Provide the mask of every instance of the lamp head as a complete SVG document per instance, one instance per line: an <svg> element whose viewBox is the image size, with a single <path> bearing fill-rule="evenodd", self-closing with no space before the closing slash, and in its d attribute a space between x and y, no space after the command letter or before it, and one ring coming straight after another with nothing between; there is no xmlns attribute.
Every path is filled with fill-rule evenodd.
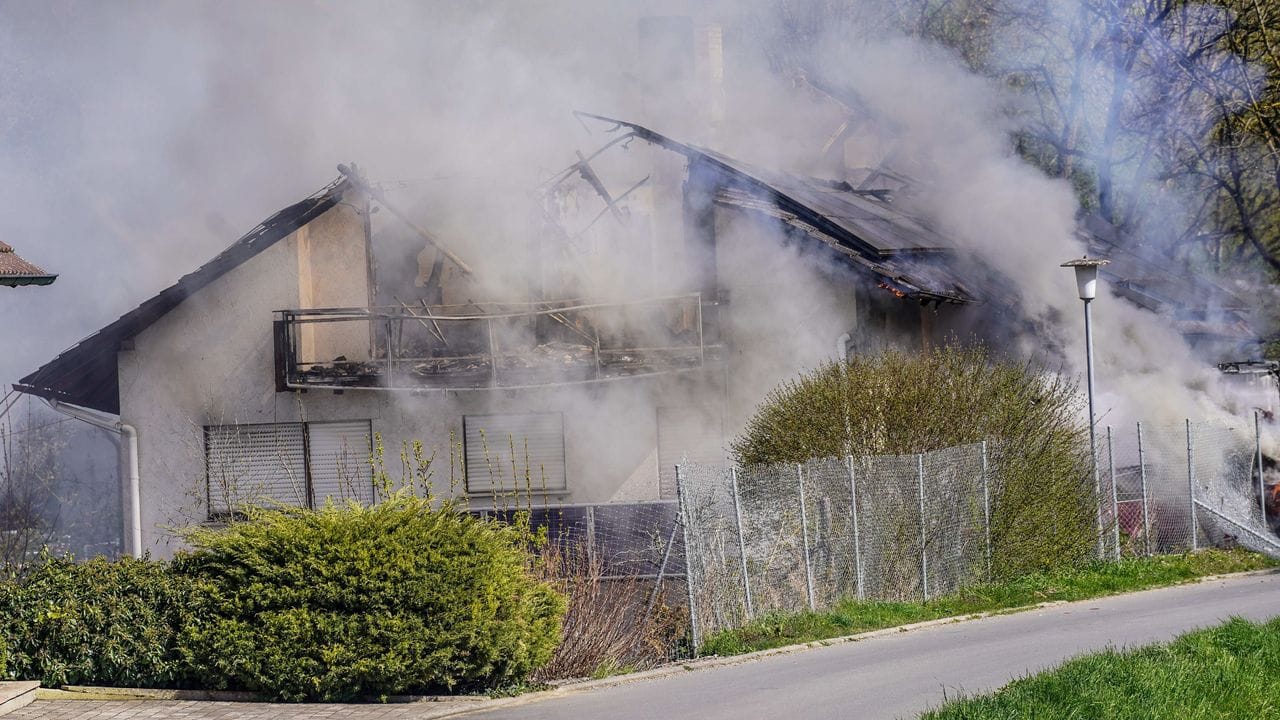
<svg viewBox="0 0 1280 720"><path fill-rule="evenodd" d="M1110 260L1084 257L1063 263L1061 267L1070 267L1074 269L1080 298L1086 301L1094 299L1096 295L1096 284L1098 273L1098 268L1103 265L1109 264Z"/></svg>

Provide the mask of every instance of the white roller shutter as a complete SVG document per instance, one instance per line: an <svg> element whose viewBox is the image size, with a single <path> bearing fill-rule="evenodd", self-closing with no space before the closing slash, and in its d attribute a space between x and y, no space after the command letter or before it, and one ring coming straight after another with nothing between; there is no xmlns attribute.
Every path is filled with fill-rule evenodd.
<svg viewBox="0 0 1280 720"><path fill-rule="evenodd" d="M717 465L725 463L724 441L720 413L686 405L685 407L659 407L657 414L659 471L659 489L661 498L676 498L675 465L684 462Z"/></svg>
<svg viewBox="0 0 1280 720"><path fill-rule="evenodd" d="M529 475L528 486L535 492L542 490L563 490L567 488L566 477L563 417L559 412L515 415L474 415L464 417L467 492L480 494L526 490L525 472ZM515 469L513 473L513 445Z"/></svg>
<svg viewBox="0 0 1280 720"><path fill-rule="evenodd" d="M352 498L368 505L373 500L372 473L370 465L371 441L371 425L368 420L357 421L312 423L306 424L314 507L323 507L329 497L336 502Z"/></svg>
<svg viewBox="0 0 1280 720"><path fill-rule="evenodd" d="M307 500L304 444L302 426L294 423L213 426L205 428L208 498L210 514L225 513L245 504L264 505L273 502L294 505L305 505Z"/></svg>

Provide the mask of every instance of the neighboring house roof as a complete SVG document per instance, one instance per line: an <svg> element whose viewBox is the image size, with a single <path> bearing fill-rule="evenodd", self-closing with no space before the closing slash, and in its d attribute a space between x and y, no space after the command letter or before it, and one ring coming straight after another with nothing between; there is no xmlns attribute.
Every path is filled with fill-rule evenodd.
<svg viewBox="0 0 1280 720"><path fill-rule="evenodd" d="M1247 308L1248 304L1228 290L1201 275L1178 268L1155 252L1144 252L1114 226L1095 213L1082 218L1079 224L1080 236L1087 244L1090 255L1108 258L1112 263L1100 270L1103 277L1122 295L1139 305L1155 311L1194 309L1212 305L1225 309L1238 310Z"/></svg>
<svg viewBox="0 0 1280 720"><path fill-rule="evenodd" d="M84 339L14 385L19 391L113 414L119 414L118 353L124 341L134 337L193 294L321 215L339 202L348 187L347 180L338 180L304 200L278 211L207 263L112 323Z"/></svg>
<svg viewBox="0 0 1280 720"><path fill-rule="evenodd" d="M1111 262L1099 271L1115 293L1146 309L1166 315L1179 333L1188 338L1208 338L1245 344L1256 343L1260 340L1246 318L1250 305L1234 293L1200 274L1181 269L1155 251L1146 249L1127 238L1114 226L1098 215L1092 214L1080 219L1078 235L1086 243L1088 255L1108 258Z"/></svg>
<svg viewBox="0 0 1280 720"><path fill-rule="evenodd" d="M846 261L875 273L884 287L903 296L926 302L969 303L976 299L946 259L954 246L918 219L903 212L881 196L852 188L846 183L797 176L758 168L716 152L679 142L632 122L583 113L582 115L627 128L634 136L682 155L723 176L724 188L716 198L717 202L767 214L820 241Z"/></svg>
<svg viewBox="0 0 1280 720"><path fill-rule="evenodd" d="M0 241L0 285L14 287L25 285L49 285L56 279L57 275L48 273L44 270L18 256L8 244Z"/></svg>

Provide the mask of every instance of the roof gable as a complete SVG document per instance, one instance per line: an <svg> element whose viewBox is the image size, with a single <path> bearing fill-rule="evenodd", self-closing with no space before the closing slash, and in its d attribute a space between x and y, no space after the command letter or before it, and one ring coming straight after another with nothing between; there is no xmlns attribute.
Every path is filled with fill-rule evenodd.
<svg viewBox="0 0 1280 720"><path fill-rule="evenodd" d="M110 324L87 337L14 385L19 391L113 414L119 414L118 353L123 341L136 336L193 294L309 223L336 205L350 185L346 180L338 180L308 198L276 212L211 260Z"/></svg>

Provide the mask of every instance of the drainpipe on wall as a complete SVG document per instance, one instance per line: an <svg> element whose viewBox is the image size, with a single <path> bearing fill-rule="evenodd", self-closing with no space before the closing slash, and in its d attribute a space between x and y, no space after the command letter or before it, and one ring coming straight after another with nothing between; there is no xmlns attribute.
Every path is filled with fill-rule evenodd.
<svg viewBox="0 0 1280 720"><path fill-rule="evenodd" d="M135 558L140 558L142 545L140 511L140 476L139 469L138 436L136 428L119 420L89 409L63 403L56 400L46 400L50 407L56 411L95 426L120 434L124 443L123 452L127 452L127 493L129 498L128 533L130 554Z"/></svg>
<svg viewBox="0 0 1280 720"><path fill-rule="evenodd" d="M848 358L848 344L851 339L851 333L844 333L837 338L836 345L837 357L843 362L847 362Z"/></svg>

